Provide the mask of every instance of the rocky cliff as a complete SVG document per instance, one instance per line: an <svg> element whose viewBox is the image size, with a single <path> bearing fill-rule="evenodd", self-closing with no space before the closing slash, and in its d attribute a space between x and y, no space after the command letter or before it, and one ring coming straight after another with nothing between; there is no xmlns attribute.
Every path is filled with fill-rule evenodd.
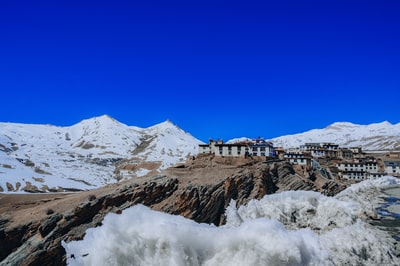
<svg viewBox="0 0 400 266"><path fill-rule="evenodd" d="M267 162L241 158L225 158L210 156L197 156L183 165L168 169L161 174L148 178L131 179L117 184L112 184L96 190L70 194L55 194L27 195L23 198L13 199L14 195L4 195L0 200L0 211L2 215L0 219L0 265L61 265L66 263L65 252L61 245L61 241L67 241L82 239L87 229L101 225L104 216L110 212L120 213L125 209L136 204L144 204L154 209L172 214L181 215L199 222L221 225L225 220L224 211L232 199L236 200L237 205L242 205L253 199L261 199L264 195L287 190L309 190L320 191L324 194L333 195L344 189L346 185L324 178L310 169L300 167L294 168L286 162L274 161Z"/></svg>

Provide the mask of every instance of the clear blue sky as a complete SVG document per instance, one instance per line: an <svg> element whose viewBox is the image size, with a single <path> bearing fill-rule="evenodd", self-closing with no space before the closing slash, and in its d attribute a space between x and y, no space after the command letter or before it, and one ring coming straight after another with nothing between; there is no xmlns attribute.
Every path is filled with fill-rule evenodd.
<svg viewBox="0 0 400 266"><path fill-rule="evenodd" d="M73 124L90 117L107 114L126 124L147 127L168 119L204 142L211 138L228 139L241 136L270 138L324 127L336 121L344 121L365 124L387 120L392 123L400 123L400 0L352 1L267 1L98 1L0 1L0 122L40 123L64 126Z"/></svg>

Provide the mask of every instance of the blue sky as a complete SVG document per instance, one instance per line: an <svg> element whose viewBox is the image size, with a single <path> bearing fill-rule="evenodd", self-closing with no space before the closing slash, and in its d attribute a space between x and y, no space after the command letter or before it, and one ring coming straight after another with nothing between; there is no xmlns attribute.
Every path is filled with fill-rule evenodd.
<svg viewBox="0 0 400 266"><path fill-rule="evenodd" d="M216 1L0 1L0 122L38 123L68 126L90 117L107 114L126 124L147 127L168 119L201 140L206 141L210 138L228 139L241 136L270 138L324 127L334 122L345 121L362 124L386 121L399 124L400 68L400 1L395 1Z"/></svg>

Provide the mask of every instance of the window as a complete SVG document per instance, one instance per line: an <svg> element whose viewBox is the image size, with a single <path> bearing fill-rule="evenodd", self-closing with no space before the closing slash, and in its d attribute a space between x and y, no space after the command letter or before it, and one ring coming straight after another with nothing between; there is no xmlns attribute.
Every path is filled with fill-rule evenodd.
<svg viewBox="0 0 400 266"><path fill-rule="evenodd" d="M265 147L260 147L260 151L263 152L264 151L265 153Z"/></svg>

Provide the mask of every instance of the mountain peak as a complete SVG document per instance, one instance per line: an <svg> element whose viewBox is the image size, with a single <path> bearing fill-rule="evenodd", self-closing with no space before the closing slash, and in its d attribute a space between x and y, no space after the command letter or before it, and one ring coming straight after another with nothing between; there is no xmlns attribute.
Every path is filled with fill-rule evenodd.
<svg viewBox="0 0 400 266"><path fill-rule="evenodd" d="M115 120L115 119L111 117L111 116L107 114L102 114L104 115L98 116L98 118L107 119Z"/></svg>
<svg viewBox="0 0 400 266"><path fill-rule="evenodd" d="M336 122L326 127L326 129L330 129L339 130L345 128L349 128L356 127L357 125L350 122Z"/></svg>
<svg viewBox="0 0 400 266"><path fill-rule="evenodd" d="M106 114L102 114L104 115L94 117L92 118L91 119L99 121L107 122L109 121L118 122L117 120L113 118L110 115Z"/></svg>
<svg viewBox="0 0 400 266"><path fill-rule="evenodd" d="M170 119L168 119L163 122L159 124L162 124L171 125L176 126Z"/></svg>
<svg viewBox="0 0 400 266"><path fill-rule="evenodd" d="M327 128L334 127L350 127L367 126L381 126L385 127L389 126L393 126L393 124L386 120L385 121L374 123L369 124L365 125L357 124L349 122L336 122L328 126Z"/></svg>
<svg viewBox="0 0 400 266"><path fill-rule="evenodd" d="M172 122L172 121L168 119L160 123L154 125L148 128L149 129L158 129L165 130L165 129L178 128L179 130L179 127Z"/></svg>
<svg viewBox="0 0 400 266"><path fill-rule="evenodd" d="M388 127L386 126L393 126L393 124L386 120L385 121L378 123L376 123L376 125Z"/></svg>
<svg viewBox="0 0 400 266"><path fill-rule="evenodd" d="M99 126L100 125L124 125L124 124L115 119L110 116L106 114L104 114L104 115L92 117L92 118L85 119L81 121L78 123L76 124L90 125L94 124Z"/></svg>

